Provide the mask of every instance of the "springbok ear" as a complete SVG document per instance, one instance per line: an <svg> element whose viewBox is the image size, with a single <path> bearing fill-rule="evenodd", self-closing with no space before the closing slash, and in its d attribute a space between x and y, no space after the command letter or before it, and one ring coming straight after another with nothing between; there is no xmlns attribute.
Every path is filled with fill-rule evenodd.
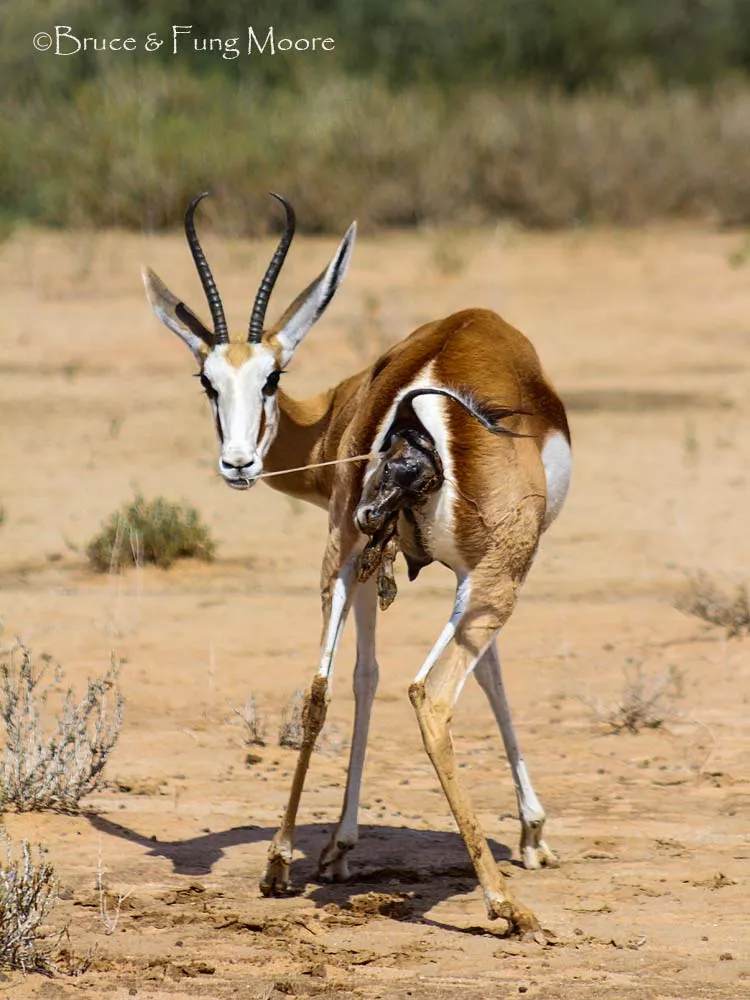
<svg viewBox="0 0 750 1000"><path fill-rule="evenodd" d="M214 347L214 336L194 313L166 287L159 277L149 267L144 267L141 272L148 299L157 318L186 343L200 364L205 356L207 348Z"/></svg>
<svg viewBox="0 0 750 1000"><path fill-rule="evenodd" d="M352 222L328 267L293 302L275 325L268 338L271 343L280 346L283 366L287 364L300 342L326 309L345 276L351 259L356 233L356 222Z"/></svg>

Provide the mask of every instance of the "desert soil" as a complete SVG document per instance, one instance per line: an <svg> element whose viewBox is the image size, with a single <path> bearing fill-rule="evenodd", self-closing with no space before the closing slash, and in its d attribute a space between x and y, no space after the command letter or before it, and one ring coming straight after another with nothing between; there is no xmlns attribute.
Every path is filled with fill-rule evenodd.
<svg viewBox="0 0 750 1000"><path fill-rule="evenodd" d="M260 898L257 881L288 792L295 752L276 745L282 711L315 672L319 631L318 565L326 530L326 515L263 487L234 494L216 476L214 433L189 353L146 309L138 268L146 261L200 312L206 312L187 251L179 236L17 233L2 248L2 370L0 580L4 646L18 636L36 653L49 652L77 687L121 656L126 720L104 784L78 816L5 814L4 827L16 846L24 836L44 845L59 875L61 896L50 921L67 929L68 966L94 959L79 977L2 974L1 988L13 997L270 998L297 996L384 998L736 998L750 988L750 767L750 643L675 610L674 596L689 573L703 570L732 585L750 566L750 289L747 236L693 228L535 235L499 228L493 232L364 237L339 298L299 352L285 383L291 393L310 394L366 364L420 322L473 304L494 307L531 337L570 410L576 469L567 507L546 537L500 648L519 736L562 863L559 869L528 873L518 865L515 798L499 735L476 683L466 685L453 729L465 783L512 888L551 932L549 945L507 939L485 919L481 893L419 738L406 690L451 608L452 579L433 565L412 585L399 567L399 595L380 627L381 684L374 713L352 883L333 887L315 883L315 863L341 807L353 704L351 627L340 650L325 741L313 761L301 807L294 878L299 894L279 901ZM98 576L87 569L84 548L103 520L137 490L195 504L220 542L216 562ZM206 238L231 324L241 332L272 244ZM679 683L658 701L659 728L615 735L603 720L639 672L648 689L672 673ZM336 241L299 238L271 306L278 311L322 268ZM247 750L237 709L253 697L266 723L267 744ZM102 921L96 871L106 886Z"/></svg>

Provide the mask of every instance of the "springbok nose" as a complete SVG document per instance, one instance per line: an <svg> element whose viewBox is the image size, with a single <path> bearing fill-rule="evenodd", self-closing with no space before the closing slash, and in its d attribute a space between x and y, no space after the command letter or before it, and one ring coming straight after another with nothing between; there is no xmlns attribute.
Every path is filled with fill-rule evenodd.
<svg viewBox="0 0 750 1000"><path fill-rule="evenodd" d="M237 445L225 445L221 453L221 465L229 469L243 469L254 462L254 457L251 451L247 448Z"/></svg>
<svg viewBox="0 0 750 1000"><path fill-rule="evenodd" d="M247 461L234 462L228 462L222 457L219 463L221 472L225 474L231 474L236 472L240 472L253 475L260 471L261 465L260 461L252 458Z"/></svg>

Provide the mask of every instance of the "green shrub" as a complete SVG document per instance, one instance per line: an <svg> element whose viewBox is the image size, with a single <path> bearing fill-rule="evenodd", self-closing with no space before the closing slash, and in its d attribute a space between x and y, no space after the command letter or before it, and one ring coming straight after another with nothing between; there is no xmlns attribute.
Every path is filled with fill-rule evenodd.
<svg viewBox="0 0 750 1000"><path fill-rule="evenodd" d="M188 505L169 502L161 496L152 501L147 501L137 494L133 500L111 515L99 534L93 538L87 547L87 555L92 568L98 572L119 571L125 566L152 563L166 569L178 558L192 558L210 561L213 557L215 545L207 526L201 523L199 512Z"/></svg>
<svg viewBox="0 0 750 1000"><path fill-rule="evenodd" d="M750 184L745 166L750 148L750 3L746 0L448 0L438 4L411 0L260 0L168 0L157 5L130 0L31 0L0 4L0 230L10 232L17 219L76 228L118 226L148 231L179 226L187 201L206 186L218 196L206 209L233 235L256 235L278 225L278 209L263 192L278 189L293 200L305 231L338 231L356 215L365 227L494 221L502 215L532 225L557 226L592 221L628 224L673 216L702 216L732 225L750 222ZM34 51L31 38L57 25L70 25L76 37L136 37L140 43L133 53L82 52L67 58ZM247 26L261 33L272 23L280 36L336 38L333 52L246 54ZM193 50L193 40L239 38L237 59ZM193 25L176 56L172 52L171 25ZM157 52L146 52L142 44L149 32L165 39Z"/></svg>
<svg viewBox="0 0 750 1000"><path fill-rule="evenodd" d="M549 83L567 90L614 84L640 67L663 83L710 83L750 68L750 11L747 0L543 0L442 0L441 4L412 0L264 0L160 0L159 4L132 0L30 0L0 5L0 91L27 99L34 92L69 94L80 81L100 78L116 61L133 68L179 64L201 80L221 72L234 82L253 80L303 91L330 72L385 79L399 88L420 82L448 89L469 85L482 87L517 82ZM66 58L35 52L30 42L36 32L54 30L54 25L71 25L75 36L134 36L140 41L134 53L81 52ZM246 41L249 24L261 35L273 23L277 37L335 37L334 51L300 54L279 52L274 56L247 56ZM192 39L237 37L242 54L231 60L194 50ZM171 25L192 25L192 38L183 35L176 56L172 49ZM142 42L151 31L165 42L157 52L145 52Z"/></svg>
<svg viewBox="0 0 750 1000"><path fill-rule="evenodd" d="M228 78L191 76L178 67L168 70L156 65L136 74L118 70L79 86L69 101L19 105L5 110L0 95L0 201L42 224L89 228L116 226L149 231L179 227L187 203L196 192L209 187L214 196L206 205L201 225L237 237L278 231L278 207L265 192L278 189L293 201L304 231L338 233L356 217L365 231L392 226L482 224L509 217L531 227L558 227L586 223L637 225L657 219L702 217L733 225L750 223L750 86L726 84L706 94L689 88L662 90L650 82L620 93L584 92L571 95L527 86L444 95L434 87L412 86L397 92L382 83L335 75L301 94L249 84L233 85Z"/></svg>

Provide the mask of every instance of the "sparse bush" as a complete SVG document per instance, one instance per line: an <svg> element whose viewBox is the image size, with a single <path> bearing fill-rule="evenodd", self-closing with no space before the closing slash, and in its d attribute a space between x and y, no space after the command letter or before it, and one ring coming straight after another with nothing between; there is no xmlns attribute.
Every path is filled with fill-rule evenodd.
<svg viewBox="0 0 750 1000"><path fill-rule="evenodd" d="M684 613L698 617L709 623L727 628L729 637L750 633L750 590L746 584L739 584L731 591L715 582L707 573L700 571L689 578L678 595L675 606Z"/></svg>
<svg viewBox="0 0 750 1000"><path fill-rule="evenodd" d="M39 848L39 859L35 862L27 840L22 841L20 859L14 861L10 841L5 837L6 863L0 862L0 965L25 971L48 972L52 970L52 962L48 952L39 945L39 932L56 899L56 882L52 866L43 859Z"/></svg>
<svg viewBox="0 0 750 1000"><path fill-rule="evenodd" d="M251 694L242 709L234 708L234 712L242 720L244 732L244 742L247 747L266 745L266 723L258 707L255 695Z"/></svg>
<svg viewBox="0 0 750 1000"><path fill-rule="evenodd" d="M5 653L0 661L0 722L4 747L0 768L0 808L14 807L20 811L49 809L68 812L76 811L81 798L97 786L102 771L118 739L122 721L123 702L118 683L119 664L113 659L104 676L89 681L84 698L77 704L71 687L64 694L59 712L50 720L45 717L49 695L55 691L61 691L61 675L58 670L53 681L44 684L44 675L50 659L42 656L43 665L35 668L29 650L19 643Z"/></svg>
<svg viewBox="0 0 750 1000"><path fill-rule="evenodd" d="M300 688L295 691L292 700L282 707L281 718L278 735L278 746L299 750L302 745L304 732L303 723L303 712L305 696L304 689Z"/></svg>
<svg viewBox="0 0 750 1000"><path fill-rule="evenodd" d="M300 750L302 746L304 735L303 717L306 694L304 689L298 688L289 702L282 707L281 714L281 720L278 733L278 745L296 750ZM334 724L326 723L317 740L314 748L317 752L333 754L341 752L346 747L346 740L340 738Z"/></svg>
<svg viewBox="0 0 750 1000"><path fill-rule="evenodd" d="M103 860L100 853L98 861L96 884L99 906L99 918L106 935L113 935L117 928L123 904L131 894L132 889L125 893L112 894L105 889Z"/></svg>
<svg viewBox="0 0 750 1000"><path fill-rule="evenodd" d="M94 537L87 547L87 555L92 568L98 572L119 571L126 565L140 565L151 562L166 569L178 558L192 558L210 561L213 557L215 545L207 526L202 523L198 511L188 505L170 502L161 497L146 502L138 493L133 500L111 515L99 534Z"/></svg>
<svg viewBox="0 0 750 1000"><path fill-rule="evenodd" d="M657 729L675 713L675 702L682 694L682 673L672 665L666 673L649 677L644 673L643 663L630 660L624 671L625 684L619 699L607 707L599 701L583 700L593 711L597 721L613 732L624 732L637 733L643 729Z"/></svg>

